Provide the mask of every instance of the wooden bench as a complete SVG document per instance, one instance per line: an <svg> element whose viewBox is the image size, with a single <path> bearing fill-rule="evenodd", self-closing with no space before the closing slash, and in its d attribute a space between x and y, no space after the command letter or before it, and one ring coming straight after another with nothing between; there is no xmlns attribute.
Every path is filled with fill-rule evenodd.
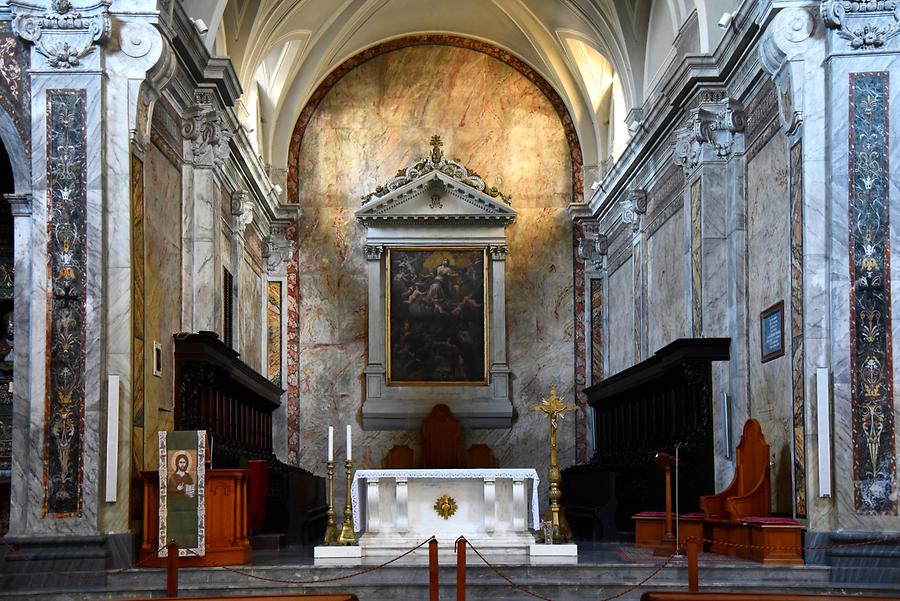
<svg viewBox="0 0 900 601"><path fill-rule="evenodd" d="M736 452L736 462L733 480L722 492L712 495L705 495L700 498L700 505L705 517L706 533L714 542L708 546L708 551L728 555L737 555L737 545L747 544L749 539L742 523L743 518L751 516L766 517L771 516L771 491L769 461L769 447L763 435L759 421L750 418L744 425L742 436Z"/></svg>
<svg viewBox="0 0 900 601"><path fill-rule="evenodd" d="M635 547L653 549L660 545L665 531L665 512L657 511L644 511L632 516L635 527ZM687 540L691 538L699 540L704 538L704 514L699 512L693 512L680 515L677 520L677 533L679 549L683 552L686 547Z"/></svg>

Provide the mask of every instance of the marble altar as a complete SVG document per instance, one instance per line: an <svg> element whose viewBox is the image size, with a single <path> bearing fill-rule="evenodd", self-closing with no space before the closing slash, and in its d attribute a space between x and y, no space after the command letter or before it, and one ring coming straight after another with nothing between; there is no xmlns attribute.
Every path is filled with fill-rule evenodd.
<svg viewBox="0 0 900 601"><path fill-rule="evenodd" d="M395 555L434 535L441 546L451 547L459 536L463 535L478 549L493 553L526 554L535 540L529 529L538 530L539 518L537 489L540 481L535 469L424 469L402 470L358 470L354 475L351 490L351 500L355 530L363 533L358 540L364 556ZM444 494L452 497L456 507L453 514L444 519L435 508L435 504Z"/></svg>

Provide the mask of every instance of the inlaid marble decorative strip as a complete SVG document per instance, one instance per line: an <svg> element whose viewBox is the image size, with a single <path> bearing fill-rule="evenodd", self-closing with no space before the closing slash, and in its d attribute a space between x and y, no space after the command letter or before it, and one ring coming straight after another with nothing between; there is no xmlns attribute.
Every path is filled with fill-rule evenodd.
<svg viewBox="0 0 900 601"><path fill-rule="evenodd" d="M586 302L585 279L585 261L579 257L578 250L581 239L584 235L582 227L576 226L573 230L573 248L574 282L573 288L574 300L575 350L575 398L578 411L576 430L576 451L577 461L584 462L588 461L587 426L587 398L583 390L587 386L586 379L587 360L585 323L584 319Z"/></svg>
<svg viewBox="0 0 900 601"><path fill-rule="evenodd" d="M300 334L298 287L298 253L294 251L287 266L286 302L287 322L287 343L286 348L287 370L287 401L288 463L292 465L299 465L300 440L299 431L299 390L298 386L299 370L299 332ZM288 228L286 239L293 241L297 241L297 221L293 220Z"/></svg>
<svg viewBox="0 0 900 601"><path fill-rule="evenodd" d="M805 450L805 405L804 384L805 380L803 336L803 231L802 180L802 146L799 142L790 149L790 204L791 226L791 349L794 469L794 494L795 512L798 517L805 517L807 512Z"/></svg>
<svg viewBox="0 0 900 601"><path fill-rule="evenodd" d="M745 113L746 118L745 135L747 141L751 142L756 139L778 114L777 90L772 80L766 80L750 102Z"/></svg>
<svg viewBox="0 0 900 601"><path fill-rule="evenodd" d="M144 424L145 374L145 257L144 232L143 162L132 154L131 167L132 189L132 332L133 339L132 354L132 438L133 464L137 475L144 469Z"/></svg>
<svg viewBox="0 0 900 601"><path fill-rule="evenodd" d="M282 386L282 281L269 281L267 288L267 371L269 380L278 386Z"/></svg>
<svg viewBox="0 0 900 601"><path fill-rule="evenodd" d="M48 303L47 327L46 404L44 480L46 513L60 518L80 514L82 508L85 348L86 234L86 94L84 90L51 89L46 92L47 163Z"/></svg>
<svg viewBox="0 0 900 601"><path fill-rule="evenodd" d="M896 461L894 450L894 427L891 336L889 195L889 72L851 73L849 77L849 217L851 357L853 472L856 511L866 514L897 514Z"/></svg>
<svg viewBox="0 0 900 601"><path fill-rule="evenodd" d="M591 340L591 384L596 384L600 382L603 376L602 331L602 302L603 298L602 289L603 280L599 279L590 279L591 314L590 318Z"/></svg>
<svg viewBox="0 0 900 601"><path fill-rule="evenodd" d="M692 314L692 335L696 338L702 336L702 233L701 210L701 181L699 177L691 186L690 200L691 214L691 284Z"/></svg>
<svg viewBox="0 0 900 601"><path fill-rule="evenodd" d="M642 253L642 244L633 244L633 290L634 310L633 325L634 363L638 363L642 360L641 353L641 343L643 326L642 313L642 272L643 268Z"/></svg>
<svg viewBox="0 0 900 601"><path fill-rule="evenodd" d="M648 200L647 215L645 221L647 225L644 229L645 235L648 239L670 218L683 208L682 192L684 185L684 171L681 166L673 163L652 187L648 193Z"/></svg>

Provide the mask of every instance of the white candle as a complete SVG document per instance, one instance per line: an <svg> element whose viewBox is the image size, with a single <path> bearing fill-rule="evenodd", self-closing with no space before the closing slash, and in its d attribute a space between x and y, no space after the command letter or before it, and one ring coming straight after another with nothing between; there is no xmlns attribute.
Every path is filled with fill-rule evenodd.
<svg viewBox="0 0 900 601"><path fill-rule="evenodd" d="M346 457L347 461L351 461L352 456L351 453L351 426L348 424L346 427Z"/></svg>
<svg viewBox="0 0 900 601"><path fill-rule="evenodd" d="M333 426L328 426L328 446L327 457L329 462L333 462L333 446L334 430Z"/></svg>

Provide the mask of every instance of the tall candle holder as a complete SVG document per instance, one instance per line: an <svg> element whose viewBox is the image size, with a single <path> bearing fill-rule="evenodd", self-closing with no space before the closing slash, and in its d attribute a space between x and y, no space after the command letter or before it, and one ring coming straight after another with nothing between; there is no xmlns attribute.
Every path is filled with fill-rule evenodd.
<svg viewBox="0 0 900 601"><path fill-rule="evenodd" d="M333 499L334 467L334 461L327 461L327 468L328 490L328 500L327 523L323 544L328 545L336 544L338 536L337 528L335 520L335 515Z"/></svg>
<svg viewBox="0 0 900 601"><path fill-rule="evenodd" d="M352 461L348 459L345 463L346 467L346 501L344 515L344 521L342 525L341 531L336 544L341 545L357 545L358 543L353 526L353 520L351 502L351 487Z"/></svg>

